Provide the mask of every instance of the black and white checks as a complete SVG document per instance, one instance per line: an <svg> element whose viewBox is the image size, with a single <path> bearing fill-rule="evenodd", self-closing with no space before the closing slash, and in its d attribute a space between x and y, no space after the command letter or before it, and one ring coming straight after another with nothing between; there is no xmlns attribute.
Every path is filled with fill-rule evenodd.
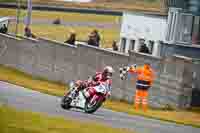
<svg viewBox="0 0 200 133"><path fill-rule="evenodd" d="M130 68L130 66L125 66L120 68L119 69L120 75L120 79L123 80L127 79L128 75L128 72ZM131 67L137 68L136 67L135 63L134 65L131 65Z"/></svg>
<svg viewBox="0 0 200 133"><path fill-rule="evenodd" d="M127 75L128 73L129 67L125 66L123 67L122 67L119 69L120 73L120 79L123 80L127 79Z"/></svg>

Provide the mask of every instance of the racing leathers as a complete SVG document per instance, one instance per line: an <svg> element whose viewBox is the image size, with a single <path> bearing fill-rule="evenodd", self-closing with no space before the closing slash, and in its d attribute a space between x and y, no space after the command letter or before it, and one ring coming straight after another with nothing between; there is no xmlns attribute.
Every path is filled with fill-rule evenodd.
<svg viewBox="0 0 200 133"><path fill-rule="evenodd" d="M106 78L103 74L102 72L98 72L93 76L91 81L85 80L87 81L80 81L80 80L75 83L79 85L78 89L79 87L79 90L83 90L85 91L84 95L85 93L86 98L88 98L93 95L98 91L96 90L98 86L99 87L102 88L106 90L107 96L110 96L111 94L111 90L112 80L110 78Z"/></svg>

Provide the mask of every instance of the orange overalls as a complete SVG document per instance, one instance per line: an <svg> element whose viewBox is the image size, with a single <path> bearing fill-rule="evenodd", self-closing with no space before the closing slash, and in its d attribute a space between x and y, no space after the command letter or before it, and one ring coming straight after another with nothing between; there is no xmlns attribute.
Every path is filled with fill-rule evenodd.
<svg viewBox="0 0 200 133"><path fill-rule="evenodd" d="M135 109L138 109L139 108L140 100L142 101L142 106L144 111L146 111L148 107L148 90L152 85L154 78L154 73L150 66L148 65L144 65L143 67L139 67L137 68L131 67L129 70L130 73L137 73L136 90L135 94L134 103Z"/></svg>

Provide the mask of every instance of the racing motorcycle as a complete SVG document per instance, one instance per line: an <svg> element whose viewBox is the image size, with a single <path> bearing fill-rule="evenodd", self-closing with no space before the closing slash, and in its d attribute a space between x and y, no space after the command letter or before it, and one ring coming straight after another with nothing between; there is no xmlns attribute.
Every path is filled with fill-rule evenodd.
<svg viewBox="0 0 200 133"><path fill-rule="evenodd" d="M68 110L71 108L76 108L84 110L87 113L93 113L98 110L101 106L106 100L110 95L110 91L108 86L106 84L100 83L98 86L92 87L95 91L95 93L87 98L86 98L85 94L86 96L87 91L90 91L90 87L82 89L83 90L78 90L79 85L78 85L73 81L71 81L68 86L69 86L69 91L68 89L63 97L62 96L61 103L61 107ZM91 81L92 80L91 76L88 80L89 81Z"/></svg>

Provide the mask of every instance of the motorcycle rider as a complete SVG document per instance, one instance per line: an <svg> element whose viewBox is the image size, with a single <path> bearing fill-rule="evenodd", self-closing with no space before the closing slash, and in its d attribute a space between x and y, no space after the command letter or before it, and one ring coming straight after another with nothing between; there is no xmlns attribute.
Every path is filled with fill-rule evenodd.
<svg viewBox="0 0 200 133"><path fill-rule="evenodd" d="M80 86L78 87L78 91L83 90L84 90L84 95L86 98L87 99L91 96L95 94L96 92L96 91L94 87L101 85L100 84L105 86L107 91L108 97L111 93L111 89L112 79L111 79L114 72L114 69L110 66L106 66L103 70L103 72L95 72L97 73L93 76L91 81L80 81L80 80L76 82L76 85Z"/></svg>

